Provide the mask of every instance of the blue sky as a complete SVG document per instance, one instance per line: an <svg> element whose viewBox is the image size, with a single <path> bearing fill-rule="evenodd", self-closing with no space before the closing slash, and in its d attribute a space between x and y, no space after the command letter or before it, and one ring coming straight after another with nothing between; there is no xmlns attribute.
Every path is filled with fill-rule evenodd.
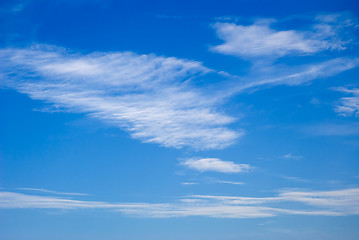
<svg viewBox="0 0 359 240"><path fill-rule="evenodd" d="M64 0L52 1L1 1L0 6L0 167L0 206L1 210L0 233L3 240L88 239L218 240L243 239L249 240L268 239L357 239L359 235L359 83L359 56L358 52L359 6L355 1L147 1L74 1Z"/></svg>

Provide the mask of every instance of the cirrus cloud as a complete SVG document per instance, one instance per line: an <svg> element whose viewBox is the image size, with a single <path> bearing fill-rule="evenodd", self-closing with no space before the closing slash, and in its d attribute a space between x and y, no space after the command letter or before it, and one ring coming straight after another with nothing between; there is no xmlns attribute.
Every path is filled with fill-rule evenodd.
<svg viewBox="0 0 359 240"><path fill-rule="evenodd" d="M42 100L52 105L55 111L61 110L70 112L83 113L130 132L131 136L144 142L156 143L166 147L172 147L179 148L188 146L198 149L219 149L232 144L242 135L241 129L236 131L230 129L226 126L236 120L219 110L223 100L220 96L205 92L191 84L191 80L199 76L216 72L205 67L199 62L169 57L162 57L151 54L147 55L141 55L130 52L97 53L85 54L73 53L57 47L44 45L37 45L27 49L15 49L11 48L0 50L0 57L2 64L0 68L0 75L3 85L14 89L29 96L33 99Z"/></svg>
<svg viewBox="0 0 359 240"><path fill-rule="evenodd" d="M205 158L195 159L191 158L193 159L188 159L181 162L180 164L189 168L192 169L203 172L207 171L211 171L225 173L238 173L247 171L252 168L247 164L237 164L231 161L224 161L218 158Z"/></svg>

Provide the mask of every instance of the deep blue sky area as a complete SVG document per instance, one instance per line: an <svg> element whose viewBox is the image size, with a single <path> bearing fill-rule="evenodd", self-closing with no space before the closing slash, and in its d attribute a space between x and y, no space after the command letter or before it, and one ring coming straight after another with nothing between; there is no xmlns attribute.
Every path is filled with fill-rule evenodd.
<svg viewBox="0 0 359 240"><path fill-rule="evenodd" d="M355 0L334 1L226 1L162 1L54 0L0 1L0 239L5 240L119 240L263 240L300 240L304 239L331 240L356 240L359 236L359 55L358 49L359 27L359 5Z"/></svg>

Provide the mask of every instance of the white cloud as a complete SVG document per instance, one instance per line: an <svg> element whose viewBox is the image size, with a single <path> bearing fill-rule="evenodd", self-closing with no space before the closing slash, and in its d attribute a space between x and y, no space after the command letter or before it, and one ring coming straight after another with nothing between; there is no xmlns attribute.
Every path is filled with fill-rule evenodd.
<svg viewBox="0 0 359 240"><path fill-rule="evenodd" d="M251 73L246 76L240 77L232 76L233 81L233 87L228 90L227 94L238 94L245 91L249 91L258 90L263 88L281 85L294 86L300 85L321 78L328 78L336 75L342 72L355 68L359 66L359 58L348 58L345 57L341 58L336 58L318 63L305 64L296 66L289 67L281 64L268 65L266 62L264 65L258 64L253 68Z"/></svg>
<svg viewBox="0 0 359 240"><path fill-rule="evenodd" d="M2 64L0 68L3 84L29 96L33 99L42 100L53 105L56 110L84 113L130 132L132 137L147 142L157 143L167 147L177 147L190 146L197 149L223 148L233 143L243 133L229 129L225 126L232 123L235 119L224 114L218 109L223 100L222 98L196 88L191 81L195 77L209 73L215 73L198 62L150 55L140 55L129 52L105 53L95 53L84 55L72 53L56 47L40 45L29 49L6 49L0 50L0 57Z"/></svg>
<svg viewBox="0 0 359 240"><path fill-rule="evenodd" d="M348 117L350 116L354 116L359 117L359 89L355 88L350 89L342 87L343 88L337 88L337 90L343 92L347 94L351 94L353 96L349 97L344 97L340 99L340 104L336 106L335 111L340 115Z"/></svg>
<svg viewBox="0 0 359 240"><path fill-rule="evenodd" d="M303 156L295 155L294 155L290 153L283 155L282 158L289 159L299 159L303 158Z"/></svg>
<svg viewBox="0 0 359 240"><path fill-rule="evenodd" d="M242 185L246 183L235 181L230 181L220 180L215 181L218 183L232 184L235 185Z"/></svg>
<svg viewBox="0 0 359 240"><path fill-rule="evenodd" d="M228 196L194 195L179 199L178 201L170 203L111 203L95 201L84 201L48 196L41 196L29 195L12 192L0 192L0 208L10 209L19 208L60 209L99 209L97 210L105 209L134 216L143 217L152 217L159 218L195 216L222 218L247 218L272 217L285 214L306 215L341 216L355 215L359 215L359 188L331 191L299 191L289 190L283 191L276 196L268 197L250 197ZM286 203L295 203L292 208L281 208L279 204Z"/></svg>
<svg viewBox="0 0 359 240"><path fill-rule="evenodd" d="M15 189L21 190L32 191L36 191L46 193L62 195L73 195L73 196L77 195L78 196L87 195L89 194L80 193L76 193L62 192L54 191L45 189L35 188L17 188Z"/></svg>
<svg viewBox="0 0 359 240"><path fill-rule="evenodd" d="M233 83L232 94L236 94L242 91L246 91L268 86L285 85L291 86L306 83L319 78L324 78L331 77L344 71L355 68L359 66L359 58L351 56L349 52L345 52L346 57L337 57L336 52L355 47L349 43L354 42L355 37L354 30L357 26L354 19L348 14L343 13L339 14L332 14L320 15L313 17L303 16L291 17L283 20L263 19L259 19L251 25L239 25L235 23L223 22L217 22L213 26L217 32L218 37L224 41L222 45L213 46L210 50L228 55L233 55L246 60L250 61L252 65L249 72L246 76L239 77L231 76L237 83ZM292 29L285 29L278 30L273 28L274 24L291 26L289 21L298 20L298 18L307 22L312 21L312 25L306 26L300 25L300 30ZM305 64L295 64L289 65L277 59L285 56L295 56L299 59L306 55ZM320 53L321 59L326 55L327 60L318 60L318 58L309 56L318 56Z"/></svg>
<svg viewBox="0 0 359 240"><path fill-rule="evenodd" d="M310 182L309 180L297 177L290 176L286 176L282 175L281 177L285 179L297 182Z"/></svg>
<svg viewBox="0 0 359 240"><path fill-rule="evenodd" d="M181 165L185 166L189 168L203 172L206 171L212 171L226 173L237 173L247 171L251 168L248 164L237 164L233 162L229 161L224 161L218 158L203 158L201 159L188 159L181 162Z"/></svg>
<svg viewBox="0 0 359 240"><path fill-rule="evenodd" d="M342 40L339 36L342 29L350 27L354 25L350 18L344 15L337 14L335 15L320 15L315 18L316 23L307 30L278 30L271 28L271 24L277 21L270 19L260 19L253 24L248 26L231 23L216 22L213 26L217 33L218 37L225 42L220 45L212 47L211 50L224 54L238 56L243 58L264 57L276 58L288 55L306 55L328 50L343 50L348 41Z"/></svg>
<svg viewBox="0 0 359 240"><path fill-rule="evenodd" d="M320 123L322 124L317 124L309 126L304 127L304 131L309 134L313 135L322 136L358 136L359 134L359 124L357 123Z"/></svg>
<svg viewBox="0 0 359 240"><path fill-rule="evenodd" d="M192 182L183 182L180 184L185 185L195 185L198 183Z"/></svg>

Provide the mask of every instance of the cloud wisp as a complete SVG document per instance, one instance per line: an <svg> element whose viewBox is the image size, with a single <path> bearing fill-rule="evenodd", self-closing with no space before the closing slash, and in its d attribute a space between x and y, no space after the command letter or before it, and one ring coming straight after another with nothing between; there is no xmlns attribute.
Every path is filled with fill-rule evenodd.
<svg viewBox="0 0 359 240"><path fill-rule="evenodd" d="M247 171L252 168L247 164L237 164L231 161L224 161L218 158L192 158L190 159L182 160L180 164L191 169L193 169L201 172L210 171L218 172L223 173L238 173Z"/></svg>
<svg viewBox="0 0 359 240"><path fill-rule="evenodd" d="M252 65L249 72L246 76L242 76L237 82L233 84L232 93L237 94L243 91L255 89L266 86L286 85L293 86L303 84L319 78L326 78L334 76L342 72L355 68L359 66L359 58L344 50L354 48L353 42L355 38L354 29L358 27L356 20L348 14L342 13L334 14L318 15L310 18L306 17L306 21L311 20L312 24L308 26L300 25L301 29L284 29L280 27L275 28L276 25L288 25L288 19L281 20L271 19L259 19L250 25L240 25L230 22L216 22L213 26L219 39L223 40L222 44L210 48L211 51L226 55L232 55L244 60L249 61ZM292 64L287 64L286 59L288 59ZM299 60L295 65L292 60ZM338 58L338 52L342 54ZM305 64L301 61L305 58Z"/></svg>
<svg viewBox="0 0 359 240"><path fill-rule="evenodd" d="M6 49L0 50L0 59L4 64L0 67L2 82L6 86L28 95L33 99L42 100L51 104L56 111L60 110L79 113L84 113L92 117L100 119L114 126L127 130L133 138L139 139L144 142L152 142L167 147L179 148L185 146L190 146L196 149L218 149L229 145L236 141L242 134L240 130L236 131L231 130L226 126L236 120L219 111L223 99L207 93L191 85L191 80L199 76L215 72L198 62L173 58L169 58L152 55L139 55L131 52L95 53L85 55L72 53L56 47L41 45L28 49Z"/></svg>
<svg viewBox="0 0 359 240"><path fill-rule="evenodd" d="M244 185L245 183L244 182L232 181L220 180L216 180L216 183L233 184L231 185Z"/></svg>
<svg viewBox="0 0 359 240"><path fill-rule="evenodd" d="M289 55L311 55L320 52L330 50L344 50L348 41L338 38L342 30L353 26L354 24L352 20L346 16L338 14L333 14L329 15L320 15L314 18L315 22L308 30L278 30L271 28L271 25L277 21L273 19L259 19L251 25L238 25L234 23L224 22L216 22L213 26L218 36L224 43L211 48L212 51L228 55L232 55L244 58L263 58L261 57L277 58Z"/></svg>
<svg viewBox="0 0 359 240"><path fill-rule="evenodd" d="M39 188L16 188L17 190L34 191L46 193L61 195L79 196L84 196L89 194L79 193L62 192L61 192L50 190Z"/></svg>
<svg viewBox="0 0 359 240"><path fill-rule="evenodd" d="M336 106L335 110L338 114L343 116L348 117L352 116L359 117L359 89L357 88L351 88L353 89L341 87L343 88L339 88L335 89L346 94L349 94L353 96L348 97L344 97L340 99L340 104Z"/></svg>
<svg viewBox="0 0 359 240"><path fill-rule="evenodd" d="M299 155L294 155L290 153L289 153L287 154L286 154L282 156L281 157L281 158L286 159L301 159L304 157Z"/></svg>
<svg viewBox="0 0 359 240"><path fill-rule="evenodd" d="M304 127L303 130L305 133L316 136L359 136L359 123L319 123L321 124L317 124Z"/></svg>
<svg viewBox="0 0 359 240"><path fill-rule="evenodd" d="M338 216L359 215L359 188L331 191L295 191L291 190L283 191L277 195L272 197L249 197L227 196L193 195L178 199L176 202L168 203L113 203L94 201L84 201L48 196L43 196L29 195L13 192L0 191L0 208L7 209L14 209L18 208L27 209L61 209L74 210L89 209L106 210L118 212L132 216L140 217L161 218L180 217L197 216L219 218L248 218L271 217L286 214L299 215ZM287 203L296 203L295 208L284 207Z"/></svg>

